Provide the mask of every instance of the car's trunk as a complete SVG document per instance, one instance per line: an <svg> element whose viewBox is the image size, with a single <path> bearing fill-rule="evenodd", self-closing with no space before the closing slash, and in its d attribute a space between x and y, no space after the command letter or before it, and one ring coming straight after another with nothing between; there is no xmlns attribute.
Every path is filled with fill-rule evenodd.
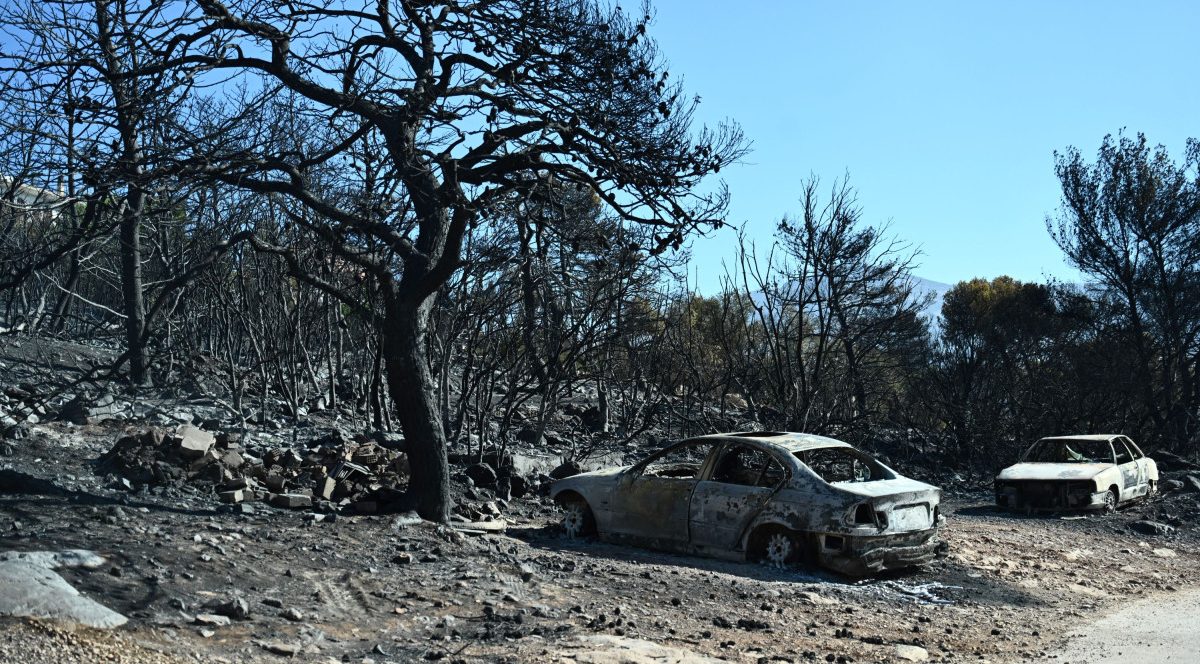
<svg viewBox="0 0 1200 664"><path fill-rule="evenodd" d="M890 480L838 483L832 485L845 492L861 496L886 526L879 534L892 534L927 530L935 526L941 493L939 489L913 480L898 478Z"/></svg>

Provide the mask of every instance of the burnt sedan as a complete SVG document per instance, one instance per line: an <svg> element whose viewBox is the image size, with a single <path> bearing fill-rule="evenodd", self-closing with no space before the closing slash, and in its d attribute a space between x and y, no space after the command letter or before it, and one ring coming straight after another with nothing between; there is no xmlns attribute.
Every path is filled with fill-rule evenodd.
<svg viewBox="0 0 1200 664"><path fill-rule="evenodd" d="M1132 440L1123 435L1106 434L1047 437L1037 441L1026 451L1020 462L1001 471L995 480L995 494L998 507L1016 510L1092 510L1115 511L1119 505L1128 501L1153 495L1157 491L1158 473L1156 463L1142 452Z"/></svg>
<svg viewBox="0 0 1200 664"><path fill-rule="evenodd" d="M703 436L678 442L631 466L601 470L565 478L553 484L551 495L564 508L562 526L571 538L595 535L604 540L723 558L764 560L779 565L816 564L853 577L926 563L946 551L938 537L940 489L905 477L846 443L822 436L779 432L744 432Z"/></svg>

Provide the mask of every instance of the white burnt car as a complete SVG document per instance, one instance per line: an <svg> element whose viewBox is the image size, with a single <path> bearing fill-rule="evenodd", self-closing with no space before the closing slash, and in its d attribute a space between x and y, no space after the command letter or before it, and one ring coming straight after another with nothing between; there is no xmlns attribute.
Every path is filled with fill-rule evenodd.
<svg viewBox="0 0 1200 664"><path fill-rule="evenodd" d="M601 539L724 558L763 560L782 565L801 563L820 565L851 576L927 563L947 549L938 537L940 489L905 477L846 443L822 436L775 432L744 432L703 436L676 443L631 466L589 472L556 481L550 494L564 508L563 529L572 537L598 535Z"/></svg>
<svg viewBox="0 0 1200 664"><path fill-rule="evenodd" d="M1155 494L1159 477L1156 463L1144 454L1127 436L1105 434L1049 437L1037 441L1026 452L1020 462L1001 471L995 480L995 494L998 507L1023 511L1073 509L1115 511L1121 503Z"/></svg>

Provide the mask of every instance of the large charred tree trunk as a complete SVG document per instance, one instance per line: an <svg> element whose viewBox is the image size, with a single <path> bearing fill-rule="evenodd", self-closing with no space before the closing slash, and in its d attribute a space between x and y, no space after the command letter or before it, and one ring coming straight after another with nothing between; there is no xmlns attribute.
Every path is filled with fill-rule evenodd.
<svg viewBox="0 0 1200 664"><path fill-rule="evenodd" d="M414 301L395 296L387 298L382 352L386 368L388 392L404 433L412 473L408 490L408 496L417 512L424 518L436 522L448 521L450 512L449 471L446 439L439 411L434 380L424 355L433 302L433 295Z"/></svg>

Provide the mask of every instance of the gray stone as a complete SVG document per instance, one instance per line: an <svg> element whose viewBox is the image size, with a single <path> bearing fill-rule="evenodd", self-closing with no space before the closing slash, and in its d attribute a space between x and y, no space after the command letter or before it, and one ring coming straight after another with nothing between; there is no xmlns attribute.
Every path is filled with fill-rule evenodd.
<svg viewBox="0 0 1200 664"><path fill-rule="evenodd" d="M94 568L104 564L103 558L89 551L74 550L59 552L6 552L0 555L0 615L58 620L103 629L117 627L129 621L126 617L84 596L52 569L62 567L75 567Z"/></svg>

